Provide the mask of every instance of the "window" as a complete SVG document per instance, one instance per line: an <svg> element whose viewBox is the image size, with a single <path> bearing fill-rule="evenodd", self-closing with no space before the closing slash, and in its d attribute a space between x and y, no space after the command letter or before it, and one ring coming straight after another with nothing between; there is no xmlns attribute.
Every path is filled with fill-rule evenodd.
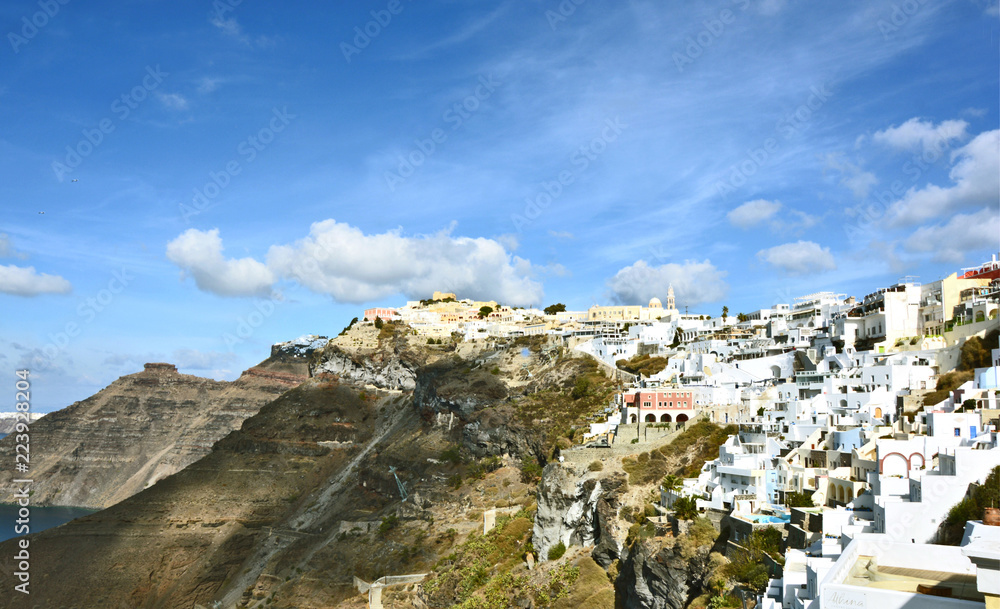
<svg viewBox="0 0 1000 609"><path fill-rule="evenodd" d="M954 435L955 437L959 437L961 436L961 432L960 428L956 427L955 429L954 427Z"/></svg>

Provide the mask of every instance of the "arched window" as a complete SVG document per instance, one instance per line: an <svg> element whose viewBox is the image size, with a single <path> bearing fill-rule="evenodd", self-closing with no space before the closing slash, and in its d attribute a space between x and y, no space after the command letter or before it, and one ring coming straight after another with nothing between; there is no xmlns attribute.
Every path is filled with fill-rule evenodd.
<svg viewBox="0 0 1000 609"><path fill-rule="evenodd" d="M651 414L647 414L645 418L645 422L656 422L656 415L649 413Z"/></svg>
<svg viewBox="0 0 1000 609"><path fill-rule="evenodd" d="M663 414L661 417L660 421L663 422L671 422L671 416L668 414Z"/></svg>

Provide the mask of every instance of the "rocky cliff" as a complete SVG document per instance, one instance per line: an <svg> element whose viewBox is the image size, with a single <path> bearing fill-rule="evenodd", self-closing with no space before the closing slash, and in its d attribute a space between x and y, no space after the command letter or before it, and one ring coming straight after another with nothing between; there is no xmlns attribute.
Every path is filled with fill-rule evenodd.
<svg viewBox="0 0 1000 609"><path fill-rule="evenodd" d="M592 557L597 563L606 568L622 557L625 537L618 519L618 510L622 495L628 488L625 475L619 472L611 475L581 474L559 463L551 463L545 469L537 493L538 508L535 519L532 541L540 556L546 556L551 548L561 542L565 545L593 546Z"/></svg>
<svg viewBox="0 0 1000 609"><path fill-rule="evenodd" d="M541 493L536 493L533 466L568 429L586 427L586 421L607 405L606 388L591 367L561 356L525 355L522 343L470 347L420 345L402 328L359 338L360 329L344 338L364 344L364 352L331 345L300 355L289 347L271 358L305 357L315 376L278 396L217 442L202 458L105 510L30 536L32 595L0 595L0 608L50 607L179 608L203 607L288 609L363 608L368 602L357 589L383 576L427 572L427 590L412 586L384 590L393 605L444 608L460 602L470 606L544 606L563 609L574 606L613 607L611 583L598 565L614 570L626 562L622 527L617 514L628 488L622 472L589 473L551 464L544 472ZM525 560L533 532L542 548L558 540L591 544L585 549L574 547L559 561L543 561L529 572ZM0 542L0 588L13 589L11 562L17 541ZM159 368L138 374L150 396L178 374ZM264 366L243 376L243 382L275 382L296 371ZM484 514L495 508L510 508L496 515L497 531L483 536ZM591 388L580 396L581 379ZM600 604L580 605L597 597Z"/></svg>
<svg viewBox="0 0 1000 609"><path fill-rule="evenodd" d="M625 609L684 609L696 597L709 588L710 580L725 560L721 555L711 552L714 538L693 539L682 537L676 540L672 538L658 538L636 541L626 559L622 561L617 587Z"/></svg>
<svg viewBox="0 0 1000 609"><path fill-rule="evenodd" d="M306 359L279 352L260 365L249 370L234 382L222 382L178 373L173 364L147 363L143 371L120 378L94 396L48 415L31 425L31 478L35 481L32 504L105 508L119 502L187 466L209 453L214 443L236 429L266 403L305 380ZM12 469L0 469L0 503L13 503ZM14 436L0 440L0 459L13 463Z"/></svg>

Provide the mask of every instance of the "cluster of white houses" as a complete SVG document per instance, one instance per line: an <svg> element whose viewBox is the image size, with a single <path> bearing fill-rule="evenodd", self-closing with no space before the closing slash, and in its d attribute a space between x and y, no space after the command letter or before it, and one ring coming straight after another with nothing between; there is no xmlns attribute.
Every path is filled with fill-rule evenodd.
<svg viewBox="0 0 1000 609"><path fill-rule="evenodd" d="M970 521L961 546L939 546L942 523L953 506L1000 465L997 429L1000 425L999 348L992 351L992 364L972 371L972 378L934 404L924 399L942 374L957 368L965 341L1000 329L1000 263L996 258L926 285L906 280L857 298L828 291L734 317L712 317L678 312L671 287L664 306L656 297L645 306L595 306L586 311L553 313L456 298L446 293L396 309L370 309L366 321L400 319L427 336L461 336L463 340L546 334L616 370L616 361L643 354L667 358L663 371L646 378L627 378L631 387L620 394L606 421L592 424L586 439L604 438L613 443L624 425L677 425L701 416L739 426L712 461L678 490L662 492L667 509L680 496L694 497L700 509L725 513L736 545L758 527L780 526L788 550L757 606L767 609L908 609L1000 607L1000 523ZM789 498L804 495L812 500L812 508L786 508Z"/></svg>
<svg viewBox="0 0 1000 609"><path fill-rule="evenodd" d="M961 546L942 545L942 526L950 509L1000 466L1000 385L1000 349L992 350L992 364L973 370L970 379L936 403L923 403L941 375L956 368L965 341L999 330L1000 263L994 260L929 285L900 283L857 300L827 292L797 299L795 304L756 311L734 322L673 314L668 322L679 335L660 333L664 340L645 342L652 334L634 311L627 331L596 336L578 348L608 363L639 352L670 357L664 369L624 390L606 422L592 424L587 439L604 437L613 442L622 426L684 422L703 415L738 428L720 448L718 458L706 463L698 477L684 480L681 488L661 493L666 509L680 496L693 497L699 509L726 515L733 549L758 527L780 527L786 548L783 568L775 562L772 581L756 603L764 609L1000 608L1000 521L970 520ZM812 508L787 508L791 498L811 500Z"/></svg>

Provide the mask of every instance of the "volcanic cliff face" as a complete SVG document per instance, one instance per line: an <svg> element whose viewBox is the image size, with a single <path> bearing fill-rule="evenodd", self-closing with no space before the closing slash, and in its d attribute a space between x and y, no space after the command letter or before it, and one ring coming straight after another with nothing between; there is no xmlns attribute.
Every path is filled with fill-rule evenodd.
<svg viewBox="0 0 1000 609"><path fill-rule="evenodd" d="M306 359L280 352L259 366L250 369L234 382L222 382L178 373L174 365L161 363L147 364L142 372L122 377L92 397L47 415L31 425L31 477L34 481L33 505L58 505L103 508L111 506L191 464L210 452L214 443L236 429L266 403L305 380ZM0 503L14 503L13 468L0 469ZM14 463L15 436L0 439L0 459Z"/></svg>
<svg viewBox="0 0 1000 609"><path fill-rule="evenodd" d="M534 503L533 485L521 472L522 458L532 459L546 431L539 425L525 426L511 395L527 390L521 347L457 354L455 348L426 347L403 335L380 338L377 351L349 353L350 365L338 349L323 349L309 355L316 376L279 396L214 445L205 457L108 509L30 536L32 595L0 595L0 608L48 607L181 608L223 606L311 609L367 606L367 600L357 594L356 577L370 583L381 576L446 570L458 545L483 531L483 510L506 506L531 510ZM553 359L531 368L535 391L527 402L541 408L550 395L567 397L578 362ZM603 512L614 513L601 502L614 502L615 486L605 477L595 506L585 488L589 518L585 527L611 542ZM405 606L446 607L461 601L454 597L439 599L411 589L385 592L408 595ZM0 543L0 587L11 590L16 582L9 567L17 539ZM530 539L527 527L513 539L511 553ZM548 583L552 570L539 568L536 573ZM411 374L413 391L397 381ZM609 556L617 553L617 544L609 543ZM335 359L338 367L322 367Z"/></svg>

